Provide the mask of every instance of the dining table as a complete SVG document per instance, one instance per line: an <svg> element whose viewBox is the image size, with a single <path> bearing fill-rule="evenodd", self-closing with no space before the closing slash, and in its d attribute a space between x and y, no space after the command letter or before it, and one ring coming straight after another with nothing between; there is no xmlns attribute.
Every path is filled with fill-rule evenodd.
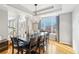
<svg viewBox="0 0 79 59"><path fill-rule="evenodd" d="M30 38L33 37L45 36L49 33L47 32L34 32L36 33L31 33L33 34L29 35L29 38L25 37L20 37L18 38L24 41L30 42Z"/></svg>

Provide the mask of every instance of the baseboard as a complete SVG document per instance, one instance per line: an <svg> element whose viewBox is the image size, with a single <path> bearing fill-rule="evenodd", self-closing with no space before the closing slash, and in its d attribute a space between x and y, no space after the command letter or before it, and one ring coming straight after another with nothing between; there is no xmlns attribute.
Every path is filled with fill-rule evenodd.
<svg viewBox="0 0 79 59"><path fill-rule="evenodd" d="M72 47L72 45L65 43L61 41L59 43L64 45L68 45L68 46Z"/></svg>

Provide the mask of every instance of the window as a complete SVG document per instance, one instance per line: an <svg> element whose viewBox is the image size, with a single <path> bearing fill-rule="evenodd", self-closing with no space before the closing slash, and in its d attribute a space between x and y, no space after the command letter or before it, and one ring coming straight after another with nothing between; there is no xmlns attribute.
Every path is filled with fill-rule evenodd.
<svg viewBox="0 0 79 59"><path fill-rule="evenodd" d="M55 33L56 32L57 20L58 19L57 16L52 16L48 17L44 17L40 20L39 25L39 29L42 31L46 31Z"/></svg>

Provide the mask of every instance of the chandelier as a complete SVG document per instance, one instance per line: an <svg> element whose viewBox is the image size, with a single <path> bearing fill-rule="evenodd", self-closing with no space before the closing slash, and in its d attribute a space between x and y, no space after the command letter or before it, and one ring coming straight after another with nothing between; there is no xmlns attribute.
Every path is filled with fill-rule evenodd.
<svg viewBox="0 0 79 59"><path fill-rule="evenodd" d="M39 16L37 14L37 5L39 4L34 4L35 8L33 19L34 19L33 23L38 23Z"/></svg>

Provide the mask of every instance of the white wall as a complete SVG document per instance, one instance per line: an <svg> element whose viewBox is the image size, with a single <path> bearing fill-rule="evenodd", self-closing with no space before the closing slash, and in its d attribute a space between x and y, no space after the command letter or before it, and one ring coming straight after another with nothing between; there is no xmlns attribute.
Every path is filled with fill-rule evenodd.
<svg viewBox="0 0 79 59"><path fill-rule="evenodd" d="M8 15L7 8L6 10L3 6L3 9L0 5L0 35L1 35L3 39L8 38Z"/></svg>
<svg viewBox="0 0 79 59"><path fill-rule="evenodd" d="M59 19L59 36L60 42L71 45L72 43L72 13L64 13L66 14L61 14L59 17L60 21Z"/></svg>
<svg viewBox="0 0 79 59"><path fill-rule="evenodd" d="M73 26L72 30L73 28L73 34L72 32L73 36L72 35L73 39L73 48L78 54L79 52L79 5L75 8L74 9L72 13L72 18Z"/></svg>

